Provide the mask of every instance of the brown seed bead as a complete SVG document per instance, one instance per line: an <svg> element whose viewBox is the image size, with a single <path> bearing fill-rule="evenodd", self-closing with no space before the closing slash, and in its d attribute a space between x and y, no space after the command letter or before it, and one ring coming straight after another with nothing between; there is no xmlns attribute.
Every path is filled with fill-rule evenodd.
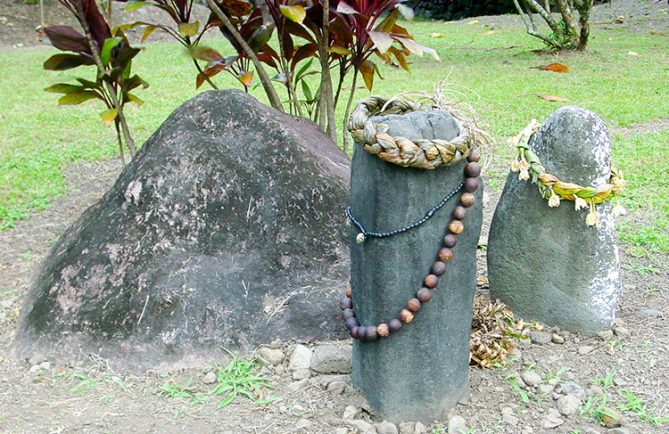
<svg viewBox="0 0 669 434"><path fill-rule="evenodd" d="M457 238L452 234L447 234L444 238L444 245L448 248L452 248L456 246L457 242Z"/></svg>
<svg viewBox="0 0 669 434"><path fill-rule="evenodd" d="M385 337L389 335L389 328L388 324L382 323L377 326L377 332L378 336L383 337Z"/></svg>
<svg viewBox="0 0 669 434"><path fill-rule="evenodd" d="M431 269L431 273L437 276L441 276L445 273L447 268L445 263L441 261L437 261L432 265Z"/></svg>
<svg viewBox="0 0 669 434"><path fill-rule="evenodd" d="M453 217L458 220L462 220L466 217L467 213L467 209L461 206L456 206L453 212Z"/></svg>
<svg viewBox="0 0 669 434"><path fill-rule="evenodd" d="M464 232L464 224L459 220L454 220L448 225L448 229L454 234L458 235Z"/></svg>
<svg viewBox="0 0 669 434"><path fill-rule="evenodd" d="M472 177L474 178L478 177L481 173L481 166L476 162L469 162L465 167L465 173L468 177Z"/></svg>
<svg viewBox="0 0 669 434"><path fill-rule="evenodd" d="M478 178L477 178L469 177L471 178L466 178L464 186L466 192L474 192L478 189L479 185L479 181Z"/></svg>
<svg viewBox="0 0 669 434"><path fill-rule="evenodd" d="M407 308L411 311L413 312L417 312L421 309L422 305L419 299L415 298L413 298L408 300L407 304Z"/></svg>
<svg viewBox="0 0 669 434"><path fill-rule="evenodd" d="M370 326L366 328L366 339L372 341L378 339L377 328L373 326Z"/></svg>
<svg viewBox="0 0 669 434"><path fill-rule="evenodd" d="M437 286L439 282L439 278L435 275L434 274L430 274L425 277L424 281L424 285L429 288L431 289L436 287Z"/></svg>
<svg viewBox="0 0 669 434"><path fill-rule="evenodd" d="M432 298L433 294L433 292L431 289L423 287L417 291L417 298L423 303L429 302Z"/></svg>
<svg viewBox="0 0 669 434"><path fill-rule="evenodd" d="M351 296L352 298L352 292L351 288L346 288L345 291L345 296L350 298Z"/></svg>
<svg viewBox="0 0 669 434"><path fill-rule="evenodd" d="M391 332L395 332L399 331L402 327L403 325L401 321L397 319L393 319L389 321L388 326Z"/></svg>
<svg viewBox="0 0 669 434"><path fill-rule="evenodd" d="M410 311L407 309L403 309L400 313L398 318L402 323L407 324L411 323L412 322L414 318L414 314Z"/></svg>
<svg viewBox="0 0 669 434"><path fill-rule="evenodd" d="M441 248L439 251L438 256L441 262L447 262L453 259L453 253L451 249L447 248Z"/></svg>
<svg viewBox="0 0 669 434"><path fill-rule="evenodd" d="M471 193L468 192L464 193L460 196L460 201L462 205L466 208L473 206L476 201L476 197Z"/></svg>
<svg viewBox="0 0 669 434"><path fill-rule="evenodd" d="M481 156L480 152L479 152L475 150L471 151L469 156L468 157L468 161L473 162L477 162L480 160Z"/></svg>

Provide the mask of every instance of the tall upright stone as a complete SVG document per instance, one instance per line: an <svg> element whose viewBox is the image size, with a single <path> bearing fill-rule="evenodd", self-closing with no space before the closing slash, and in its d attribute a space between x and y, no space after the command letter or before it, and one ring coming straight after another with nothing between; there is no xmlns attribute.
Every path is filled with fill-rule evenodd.
<svg viewBox="0 0 669 434"><path fill-rule="evenodd" d="M487 255L491 297L505 303L520 317L573 331L592 334L611 327L615 317L615 309L621 288L620 263L614 224L610 202L596 206L600 216L597 228L585 224L586 211L576 212L573 202L563 202L558 208L550 208L533 183L519 180L517 173L510 173L491 224ZM592 112L576 107L563 107L552 114L531 140L529 144L548 172L567 182L572 182L584 186L597 186L607 183L611 174L611 147L606 128L602 120Z"/></svg>
<svg viewBox="0 0 669 434"><path fill-rule="evenodd" d="M424 304L412 322L390 336L373 341L355 341L353 349L353 382L363 393L371 405L385 418L396 423L408 420L430 422L440 417L444 409L455 405L468 391L469 341L476 274L476 249L482 222L481 187L476 193L478 200L464 220L465 229L453 251L455 255L429 303ZM351 235L351 285L353 292L353 304L361 325L375 325L394 318L421 286L441 247L454 209L459 203L457 193L424 224L404 233L385 238L371 238L360 244L355 243L358 231L354 226ZM405 168L385 162L356 145L353 153L351 183L351 212L370 231L389 231L408 225L419 219L446 195L457 188L464 179L464 161L451 166L428 170ZM400 136L410 139L452 139L460 133L459 126L447 112L413 112L409 114L370 118L372 122L388 124L388 134L394 137Z"/></svg>

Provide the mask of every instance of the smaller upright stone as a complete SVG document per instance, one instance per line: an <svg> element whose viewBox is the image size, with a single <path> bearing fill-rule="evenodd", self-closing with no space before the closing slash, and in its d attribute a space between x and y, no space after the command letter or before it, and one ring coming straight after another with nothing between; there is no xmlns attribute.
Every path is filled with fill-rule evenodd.
<svg viewBox="0 0 669 434"><path fill-rule="evenodd" d="M576 211L574 202L562 201L558 207L551 208L532 182L519 180L518 173L510 172L492 221L488 241L488 273L491 297L507 304L517 315L526 320L534 320L566 330L592 335L612 327L621 286L620 262L611 204L607 203L595 206L600 217L598 227L587 226L585 220L588 210ZM530 149L539 157L547 172L566 182L595 187L608 183L611 173L611 147L606 128L602 120L592 112L576 107L563 107L552 114L529 142Z"/></svg>

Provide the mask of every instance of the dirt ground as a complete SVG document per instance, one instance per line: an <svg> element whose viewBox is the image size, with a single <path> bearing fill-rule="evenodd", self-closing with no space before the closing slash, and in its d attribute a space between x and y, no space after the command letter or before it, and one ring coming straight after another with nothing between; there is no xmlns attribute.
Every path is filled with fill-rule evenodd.
<svg viewBox="0 0 669 434"><path fill-rule="evenodd" d="M381 422L350 383L349 375L316 375L304 380L294 380L287 364L295 342L281 343L279 350L287 356L284 362L261 369L273 388L266 393L281 399L263 406L240 397L221 410L216 406L220 400L205 395L212 385L204 383L213 366L205 364L137 370L116 371L104 360L92 354L76 354L69 360L14 360L6 353L14 332L24 290L32 273L61 233L86 207L95 202L112 183L121 169L118 160L73 165L67 172L68 194L46 210L0 234L0 433L293 433L329 433L364 432L364 424L355 425L343 417L349 405L356 409L355 421ZM618 311L616 334L599 337L585 337L556 330L548 331L553 341L541 344L521 339L508 367L488 369L470 368L471 395L426 428L429 433L444 433L454 414L463 417L471 433L638 433L667 433L669 424L654 426L653 418L669 416L669 258L623 256L624 289ZM24 7L20 1L6 0L0 19L0 45L39 46L32 30L39 22L38 7ZM649 7L666 7L666 3L643 2L644 7L633 8L640 2L614 2L613 7L599 6L594 16L604 22L619 15L633 16ZM582 398L578 412L569 416L555 415L559 400L570 389ZM619 412L623 422L620 428L605 428L593 415L597 407L609 407ZM617 130L623 134L668 127L666 120ZM52 5L47 8L48 22L68 22ZM491 191L486 208L486 228L499 193ZM541 383L534 387L521 380L527 372L538 373ZM213 357L221 367L231 359L225 353ZM545 421L558 419L562 423L549 429ZM481 270L485 270L484 250L479 251ZM417 433L421 430L413 426L402 432ZM510 18L487 17L492 23ZM646 25L666 28L666 22ZM181 394L175 392L174 385L182 385ZM336 342L342 349L351 343Z"/></svg>

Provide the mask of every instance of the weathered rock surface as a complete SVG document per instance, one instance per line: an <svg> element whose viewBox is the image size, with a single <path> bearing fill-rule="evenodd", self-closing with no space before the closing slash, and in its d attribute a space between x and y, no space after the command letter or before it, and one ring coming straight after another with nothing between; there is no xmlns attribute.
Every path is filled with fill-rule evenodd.
<svg viewBox="0 0 669 434"><path fill-rule="evenodd" d="M597 205L601 224L596 228L585 225L586 210L575 211L573 202L563 201L558 208L549 208L535 185L518 179L518 174L510 173L491 224L487 255L491 297L505 303L519 316L528 320L536 320L562 329L594 335L599 331L611 328L621 287L620 262L614 225L610 204ZM593 113L576 107L563 107L552 114L530 142L531 149L538 155L548 172L565 181L587 186L597 186L608 182L611 168L611 148L606 128L601 119Z"/></svg>
<svg viewBox="0 0 669 434"><path fill-rule="evenodd" d="M81 344L118 360L134 355L146 362L196 353L224 345L231 348L248 347L277 339L332 339L346 335L338 314L336 291L344 285L348 263L347 232L344 210L348 201L349 160L313 123L278 113L239 91L204 92L178 108L145 144L108 193L67 230L44 263L25 301L14 349L18 355L51 348L69 352Z"/></svg>
<svg viewBox="0 0 669 434"><path fill-rule="evenodd" d="M468 390L468 361L473 299L476 275L476 249L482 221L482 186L477 192L477 202L464 220L465 229L453 251L454 257L429 303L425 304L412 323L389 337L370 342L355 342L353 348L353 384L361 390L369 402L383 417L392 422L417 421L429 423L439 418L445 408L454 407ZM426 223L405 233L386 238L372 238L360 245L355 243L356 227L351 232L351 283L355 308L361 325L372 325L395 318L418 289L436 258L454 209L459 203L457 194ZM384 162L355 145L352 166L352 213L368 230L383 233L415 222L464 180L464 162L432 170L405 168ZM412 139L425 138L453 139L460 131L447 113L413 113L405 116L391 116L372 119L389 125L388 134Z"/></svg>

